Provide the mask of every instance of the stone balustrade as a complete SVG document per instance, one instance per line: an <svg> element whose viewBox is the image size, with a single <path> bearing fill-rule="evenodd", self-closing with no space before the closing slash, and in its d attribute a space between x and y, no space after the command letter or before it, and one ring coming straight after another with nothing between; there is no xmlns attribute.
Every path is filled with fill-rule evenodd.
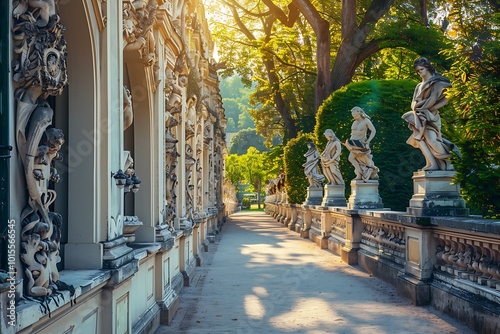
<svg viewBox="0 0 500 334"><path fill-rule="evenodd" d="M416 306L429 304L467 324L473 329L485 333L493 333L500 330L500 221L484 219L477 217L417 217L406 213L387 210L356 210L343 207L331 207L282 203L273 195L266 198L265 211L285 227L298 233L303 238L308 238L320 247L339 255L344 262L351 265L360 265L363 269L393 285L399 294L410 299Z"/></svg>

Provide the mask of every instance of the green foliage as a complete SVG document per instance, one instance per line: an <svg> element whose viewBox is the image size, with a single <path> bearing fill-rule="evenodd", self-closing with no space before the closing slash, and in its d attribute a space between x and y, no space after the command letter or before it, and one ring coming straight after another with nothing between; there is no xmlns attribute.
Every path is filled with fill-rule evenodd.
<svg viewBox="0 0 500 334"><path fill-rule="evenodd" d="M408 21L403 26L400 21L386 21L376 33L384 40L380 43L380 47L384 49L403 48L408 52L412 52L416 55L428 58L438 70L450 68L451 62L441 55L440 51L450 48L450 42L446 38L442 31L437 26L433 25L427 27L423 26L418 22ZM409 66L414 65L410 61ZM417 58L413 56L413 60Z"/></svg>
<svg viewBox="0 0 500 334"><path fill-rule="evenodd" d="M243 209L247 209L250 208L250 198L246 197L245 196L242 200L242 205Z"/></svg>
<svg viewBox="0 0 500 334"><path fill-rule="evenodd" d="M229 150L229 154L236 154L241 155L245 154L250 147L255 147L259 151L265 151L268 149L264 145L264 138L256 133L254 129L246 129L240 131L233 137L231 139Z"/></svg>
<svg viewBox="0 0 500 334"><path fill-rule="evenodd" d="M240 156L240 162L245 182L249 184L249 188L247 188L248 191L252 191L260 193L265 176L266 178L267 171L264 170L264 154L260 153L255 147L250 147L245 154Z"/></svg>
<svg viewBox="0 0 500 334"><path fill-rule="evenodd" d="M260 196L262 195L266 182L270 179L276 177L276 170L279 170L280 157L273 156L265 152L261 153L254 147L250 147L245 154L241 155L233 154L226 155L225 168L225 177L229 180L236 186L239 193L243 191L258 193L257 194L258 205L260 205ZM242 194L237 194L239 199Z"/></svg>
<svg viewBox="0 0 500 334"><path fill-rule="evenodd" d="M238 155L234 154L230 154L226 156L225 161L225 178L229 180L235 186L239 184L243 179L244 178L243 173L241 166L240 158ZM239 191L239 188L237 187L237 191Z"/></svg>
<svg viewBox="0 0 500 334"><path fill-rule="evenodd" d="M324 147L327 141L324 135L325 129L332 129L342 143L350 137L353 119L350 111L355 105L363 108L370 117L377 132L371 144L374 164L380 169L379 191L385 206L394 210L405 211L413 192L412 173L426 164L420 151L405 143L411 132L401 118L402 114L409 110L416 82L409 80L388 80L386 81L368 81L357 83L353 83L337 91L328 98L319 109L314 133L319 147ZM344 146L340 163L340 169L346 182L346 196L349 196L349 182L355 177L354 168L348 160L349 152Z"/></svg>
<svg viewBox="0 0 500 334"><path fill-rule="evenodd" d="M223 99L224 113L227 120L226 132L237 132L244 129L250 128L254 128L255 124L249 112L250 106L249 101L251 89L244 86L239 77L234 76L221 80L220 85L220 92Z"/></svg>
<svg viewBox="0 0 500 334"><path fill-rule="evenodd" d="M456 157L453 163L457 172L456 181L460 183L463 196L472 212L490 218L500 218L500 118L500 37L497 29L490 29L489 34L485 34L485 26L478 26L473 21L470 25L463 27L458 33L463 36L471 35L476 36L480 35L489 37L472 43L466 39L458 39L456 48L443 54L454 60L453 66L447 74L453 85L447 92L452 107L445 110L442 117L449 120L448 125L444 130L446 137L459 146L462 158ZM500 23L500 13L482 19L498 27Z"/></svg>
<svg viewBox="0 0 500 334"><path fill-rule="evenodd" d="M305 201L309 184L309 183L304 173L304 169L302 166L305 161L304 154L308 151L307 142L313 141L314 138L312 134L300 134L295 138L290 140L284 148L284 161L285 185L288 203L301 204Z"/></svg>
<svg viewBox="0 0 500 334"><path fill-rule="evenodd" d="M264 162L267 170L271 178L275 178L279 173L281 168L283 168L283 164L284 146L282 145L277 145L270 148L269 152L266 152Z"/></svg>

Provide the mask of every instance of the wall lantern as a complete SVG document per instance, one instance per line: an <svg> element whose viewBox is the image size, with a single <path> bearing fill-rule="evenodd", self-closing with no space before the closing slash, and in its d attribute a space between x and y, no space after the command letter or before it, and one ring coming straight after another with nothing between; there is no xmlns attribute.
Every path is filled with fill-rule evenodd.
<svg viewBox="0 0 500 334"><path fill-rule="evenodd" d="M135 193L139 190L141 182L141 180L135 175L134 174L131 178L131 180L133 183L132 189L131 190Z"/></svg>
<svg viewBox="0 0 500 334"><path fill-rule="evenodd" d="M126 179L127 181L128 177L120 168L116 173L112 173L112 177L114 178L116 186L120 189L123 189L126 184Z"/></svg>
<svg viewBox="0 0 500 334"><path fill-rule="evenodd" d="M125 181L125 183L124 192L127 193L131 191L129 190L131 190L133 186L133 182L129 176L128 175Z"/></svg>

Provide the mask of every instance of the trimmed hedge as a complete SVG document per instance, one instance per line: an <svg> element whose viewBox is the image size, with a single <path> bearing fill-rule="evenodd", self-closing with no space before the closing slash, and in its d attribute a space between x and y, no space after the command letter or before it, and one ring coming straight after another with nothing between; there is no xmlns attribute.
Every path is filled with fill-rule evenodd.
<svg viewBox="0 0 500 334"><path fill-rule="evenodd" d="M351 84L337 91L326 100L319 109L316 118L316 124L314 132L318 149L321 153L327 142L323 132L329 128L333 130L338 138L343 142L350 137L353 119L350 111L355 105L363 108L370 117L377 132L371 143L374 164L380 169L379 176L379 192L385 207L400 211L405 211L413 194L413 186L412 177L413 173L425 165L425 160L420 150L405 143L411 133L406 124L401 118L402 114L409 111L414 89L417 83L409 80L388 80L384 81L367 81ZM346 184L346 198L350 196L350 181L355 177L353 165L347 160L349 152L343 145L340 166ZM287 181L290 176L287 172ZM302 203L291 201L289 203Z"/></svg>
<svg viewBox="0 0 500 334"><path fill-rule="evenodd" d="M304 155L308 150L307 144L310 140L314 142L314 138L312 134L300 134L295 138L290 140L284 148L284 161L285 185L288 203L295 204L301 204L305 201L307 194L307 189L309 186L309 182L306 177L302 165L305 163L306 159Z"/></svg>

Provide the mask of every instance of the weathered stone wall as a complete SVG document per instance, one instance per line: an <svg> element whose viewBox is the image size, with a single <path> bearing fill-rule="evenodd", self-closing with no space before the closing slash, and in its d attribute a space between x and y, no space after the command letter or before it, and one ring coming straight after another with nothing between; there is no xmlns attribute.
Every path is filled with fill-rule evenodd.
<svg viewBox="0 0 500 334"><path fill-rule="evenodd" d="M368 272L393 285L399 294L409 299L416 305L432 305L437 309L456 318L478 332L485 333L496 333L500 328L500 221L469 217L415 217L405 213L386 210L350 210L346 208L303 205L294 205L280 202L274 194L266 199L265 211L285 227L299 233L300 237L308 238L322 248L327 248L340 256L345 263L359 265Z"/></svg>

